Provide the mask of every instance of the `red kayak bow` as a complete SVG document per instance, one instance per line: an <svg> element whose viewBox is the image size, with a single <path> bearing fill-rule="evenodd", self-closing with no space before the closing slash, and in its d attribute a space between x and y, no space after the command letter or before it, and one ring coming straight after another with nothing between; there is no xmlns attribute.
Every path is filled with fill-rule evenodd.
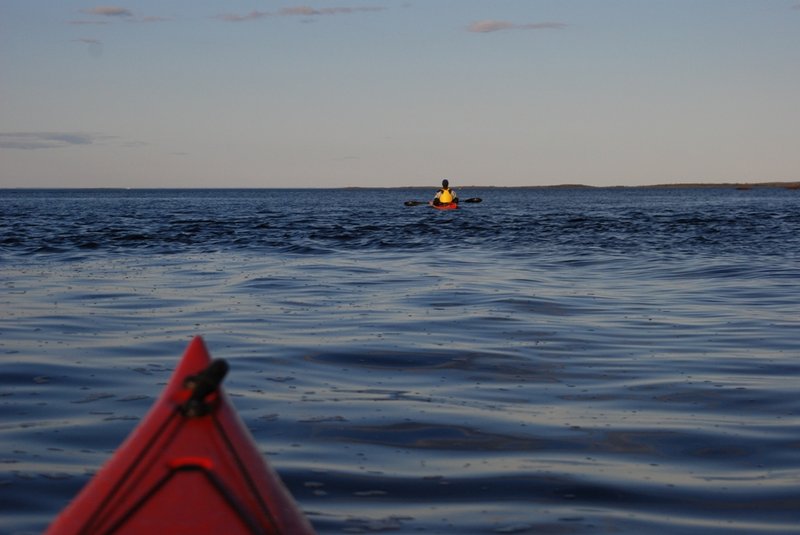
<svg viewBox="0 0 800 535"><path fill-rule="evenodd" d="M164 391L150 411L106 464L50 526L48 535L83 534L197 534L201 533L238 534L314 534L312 528L278 477L259 452L251 436L237 414L220 384L227 370L227 363L222 360L212 361L202 339L199 335L190 344Z"/></svg>

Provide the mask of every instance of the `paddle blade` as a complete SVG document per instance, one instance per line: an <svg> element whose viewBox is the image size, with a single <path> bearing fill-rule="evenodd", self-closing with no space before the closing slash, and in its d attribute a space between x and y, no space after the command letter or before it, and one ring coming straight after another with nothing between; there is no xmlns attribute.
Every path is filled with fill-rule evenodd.
<svg viewBox="0 0 800 535"><path fill-rule="evenodd" d="M482 199L477 197L473 197L475 198L469 198L463 201L463 202L468 203L478 203L482 202Z"/></svg>
<svg viewBox="0 0 800 535"><path fill-rule="evenodd" d="M428 203L424 201L420 201L408 200L410 201L405 201L404 204L406 206L416 206L424 204L426 204Z"/></svg>

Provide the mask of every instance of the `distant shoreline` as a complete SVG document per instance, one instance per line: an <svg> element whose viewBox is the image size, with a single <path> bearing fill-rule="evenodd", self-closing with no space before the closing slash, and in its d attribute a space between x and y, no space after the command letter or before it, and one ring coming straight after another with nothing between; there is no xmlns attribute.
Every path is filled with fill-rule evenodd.
<svg viewBox="0 0 800 535"><path fill-rule="evenodd" d="M775 188L780 189L800 190L800 182L757 182L739 183L735 182L723 183L677 183L646 185L622 186L598 186L579 184L540 185L524 186L467 185L458 185L457 189L567 189L700 189L719 188L728 189L732 188L741 190ZM430 189L434 186L418 186L375 188L354 186L341 189Z"/></svg>

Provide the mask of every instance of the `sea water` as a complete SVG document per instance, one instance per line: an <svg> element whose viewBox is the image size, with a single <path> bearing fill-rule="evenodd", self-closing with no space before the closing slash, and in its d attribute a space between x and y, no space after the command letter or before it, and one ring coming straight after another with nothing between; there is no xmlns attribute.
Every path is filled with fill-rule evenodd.
<svg viewBox="0 0 800 535"><path fill-rule="evenodd" d="M777 188L551 189L459 189L460 196L484 199L447 213L402 202L428 199L433 189L254 190L0 190L0 533L39 533L100 467L154 402L191 337L202 333L213 356L227 359L232 369L224 385L255 439L320 533L701 533L780 534L800 531L800 192Z"/></svg>

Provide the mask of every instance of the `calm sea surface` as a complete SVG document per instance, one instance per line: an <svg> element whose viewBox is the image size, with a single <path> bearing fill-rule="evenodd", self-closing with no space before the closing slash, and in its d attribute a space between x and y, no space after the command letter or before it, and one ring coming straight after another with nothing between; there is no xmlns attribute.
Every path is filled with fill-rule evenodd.
<svg viewBox="0 0 800 535"><path fill-rule="evenodd" d="M192 335L203 334L213 356L230 360L227 390L256 439L320 533L330 533L777 534L800 533L800 192L781 189L459 189L461 197L482 197L484 202L448 212L402 205L405 200L428 198L430 190L264 190L182 191L0 190L0 533L38 533L98 469L153 403Z"/></svg>

